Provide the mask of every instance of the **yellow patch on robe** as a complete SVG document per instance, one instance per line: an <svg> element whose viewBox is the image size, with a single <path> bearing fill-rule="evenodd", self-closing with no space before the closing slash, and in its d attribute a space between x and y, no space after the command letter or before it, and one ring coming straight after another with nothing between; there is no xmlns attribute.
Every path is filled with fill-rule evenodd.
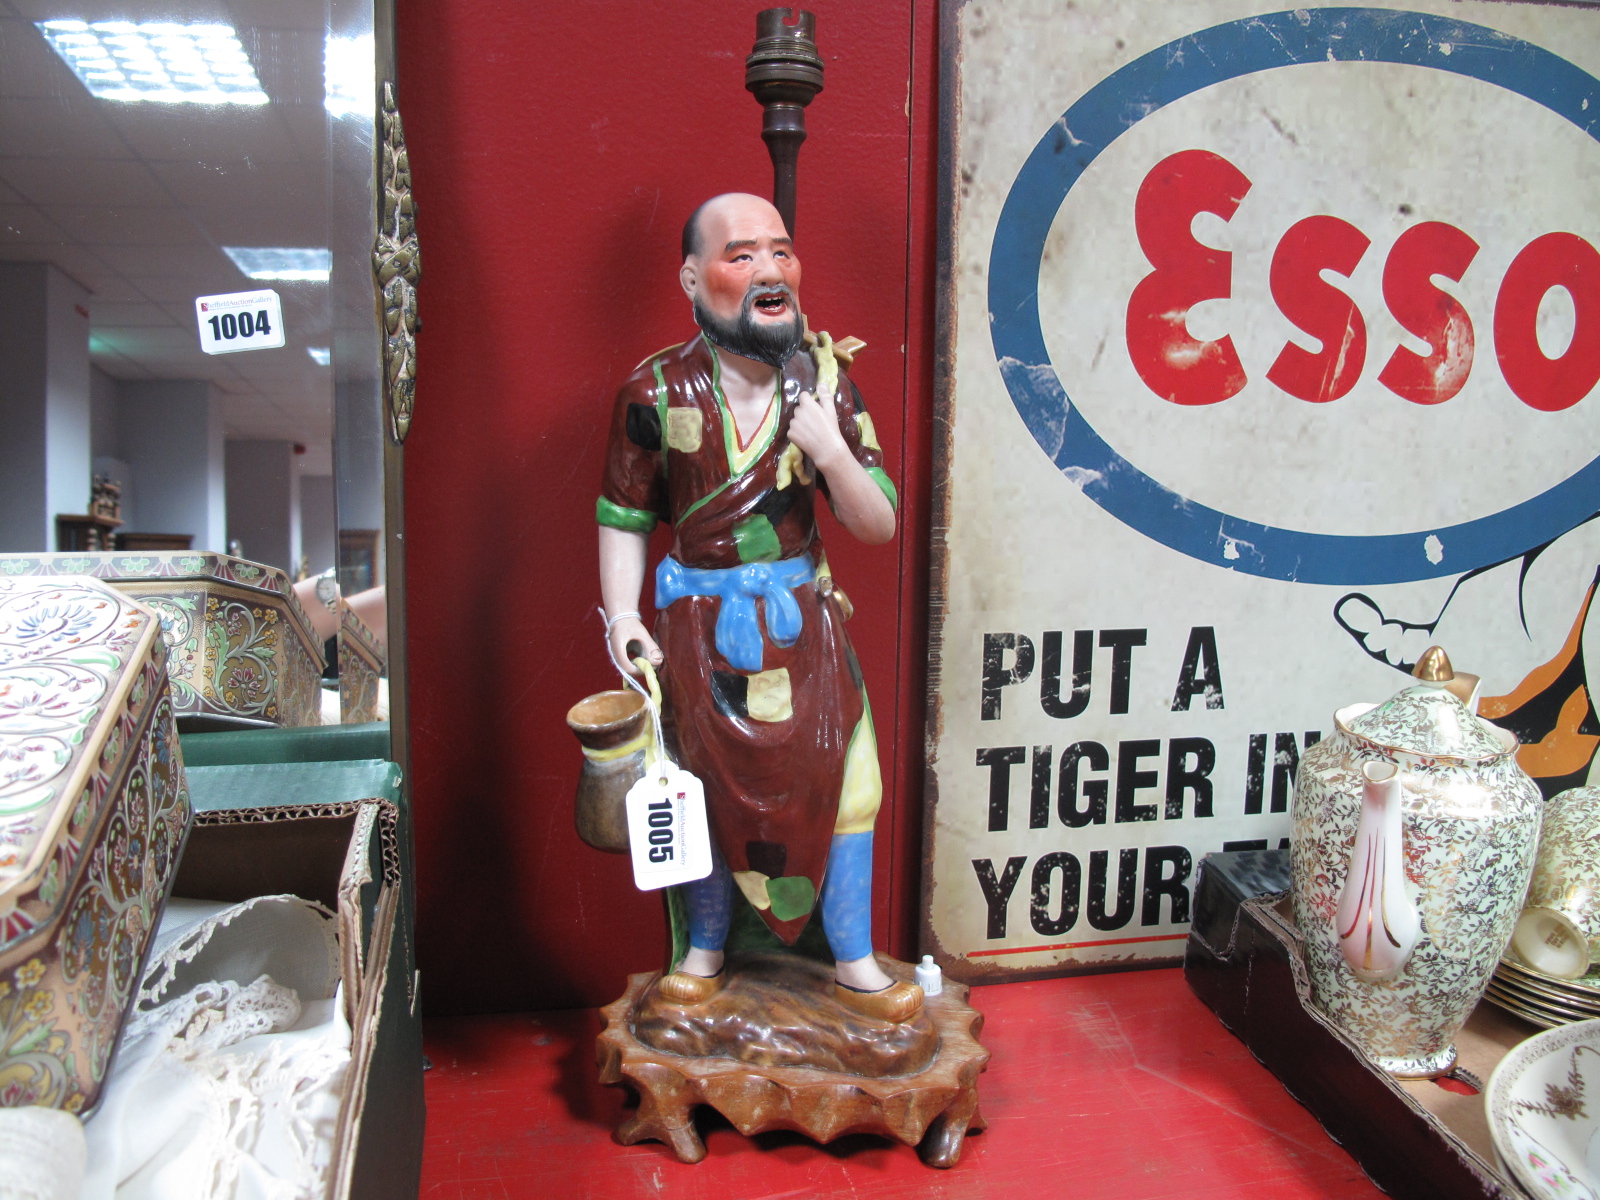
<svg viewBox="0 0 1600 1200"><path fill-rule="evenodd" d="M791 442L785 448L780 457L777 468L776 488L781 491L787 488L793 480L798 479L801 484L808 485L813 481L812 475L805 467L805 455Z"/></svg>
<svg viewBox="0 0 1600 1200"><path fill-rule="evenodd" d="M840 800L834 831L835 835L867 832L873 828L882 800L882 782L876 742L869 708L864 713L853 734L848 748Z"/></svg>
<svg viewBox="0 0 1600 1200"><path fill-rule="evenodd" d="M666 412L667 420L666 438L669 448L688 453L698 452L702 444L703 428L702 412L693 408L668 408Z"/></svg>
<svg viewBox="0 0 1600 1200"><path fill-rule="evenodd" d="M756 871L733 872L733 878L749 902L758 909L765 910L771 908L771 901L767 891L768 876Z"/></svg>
<svg viewBox="0 0 1600 1200"><path fill-rule="evenodd" d="M862 445L867 449L881 452L881 447L875 435L875 428L870 414L864 411L857 414L857 422Z"/></svg>
<svg viewBox="0 0 1600 1200"><path fill-rule="evenodd" d="M782 667L748 676L746 706L751 719L771 723L789 720L793 715L791 682L788 670Z"/></svg>

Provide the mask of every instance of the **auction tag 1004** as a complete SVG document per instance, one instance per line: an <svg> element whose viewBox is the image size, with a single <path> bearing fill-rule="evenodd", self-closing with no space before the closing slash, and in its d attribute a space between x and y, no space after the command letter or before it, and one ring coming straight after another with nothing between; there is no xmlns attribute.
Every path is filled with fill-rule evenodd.
<svg viewBox="0 0 1600 1200"><path fill-rule="evenodd" d="M269 288L256 291L198 297L195 301L201 350L209 355L283 347L285 340L280 299L277 293Z"/></svg>
<svg viewBox="0 0 1600 1200"><path fill-rule="evenodd" d="M703 786L696 777L673 764L664 770L653 766L627 793L625 805L635 885L641 890L652 890L694 881L711 874L712 860Z"/></svg>

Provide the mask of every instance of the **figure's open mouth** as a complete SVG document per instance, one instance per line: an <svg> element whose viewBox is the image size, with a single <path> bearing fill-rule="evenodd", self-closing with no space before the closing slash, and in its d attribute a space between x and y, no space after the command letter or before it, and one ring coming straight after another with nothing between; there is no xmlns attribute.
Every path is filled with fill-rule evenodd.
<svg viewBox="0 0 1600 1200"><path fill-rule="evenodd" d="M769 293L756 298L752 307L759 313L769 316L781 316L787 311L789 304L788 296L783 293Z"/></svg>

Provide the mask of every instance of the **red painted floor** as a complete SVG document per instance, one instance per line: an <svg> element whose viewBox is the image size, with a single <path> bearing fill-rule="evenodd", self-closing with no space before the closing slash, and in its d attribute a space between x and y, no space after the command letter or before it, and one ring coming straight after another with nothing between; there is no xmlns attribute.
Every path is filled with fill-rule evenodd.
<svg viewBox="0 0 1600 1200"><path fill-rule="evenodd" d="M437 1020L428 1022L427 1130L422 1200L625 1200L635 1197L723 1200L948 1198L952 1200L1153 1198L1284 1200L1382 1196L1349 1157L1189 992L1178 969L977 988L971 1000L987 1017L983 1040L994 1055L980 1087L988 1131L968 1138L961 1163L949 1172L924 1168L912 1148L870 1137L850 1137L823 1148L797 1135L774 1133L747 1140L715 1116L704 1126L709 1155L700 1165L681 1165L656 1142L621 1148L608 1137L622 1109L622 1093L595 1084L593 1044L601 1022L590 1010Z"/></svg>

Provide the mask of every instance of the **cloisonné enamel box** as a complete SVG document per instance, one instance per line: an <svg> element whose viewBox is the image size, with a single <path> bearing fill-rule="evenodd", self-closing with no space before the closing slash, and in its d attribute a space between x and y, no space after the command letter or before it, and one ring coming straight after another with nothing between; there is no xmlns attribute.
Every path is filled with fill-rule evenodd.
<svg viewBox="0 0 1600 1200"><path fill-rule="evenodd" d="M341 599L338 643L341 722L348 724L371 722L378 719L379 684L386 667L386 654L374 631L364 623L348 603Z"/></svg>
<svg viewBox="0 0 1600 1200"><path fill-rule="evenodd" d="M189 829L191 809L177 737L160 622L153 612L104 583L90 578L0 577L0 1107L36 1105L82 1112L94 1108Z"/></svg>
<svg viewBox="0 0 1600 1200"><path fill-rule="evenodd" d="M149 606L160 618L175 711L185 732L321 724L320 676L323 666L322 650L283 570L219 554L193 552L119 553L0 555L0 578L92 575Z"/></svg>

